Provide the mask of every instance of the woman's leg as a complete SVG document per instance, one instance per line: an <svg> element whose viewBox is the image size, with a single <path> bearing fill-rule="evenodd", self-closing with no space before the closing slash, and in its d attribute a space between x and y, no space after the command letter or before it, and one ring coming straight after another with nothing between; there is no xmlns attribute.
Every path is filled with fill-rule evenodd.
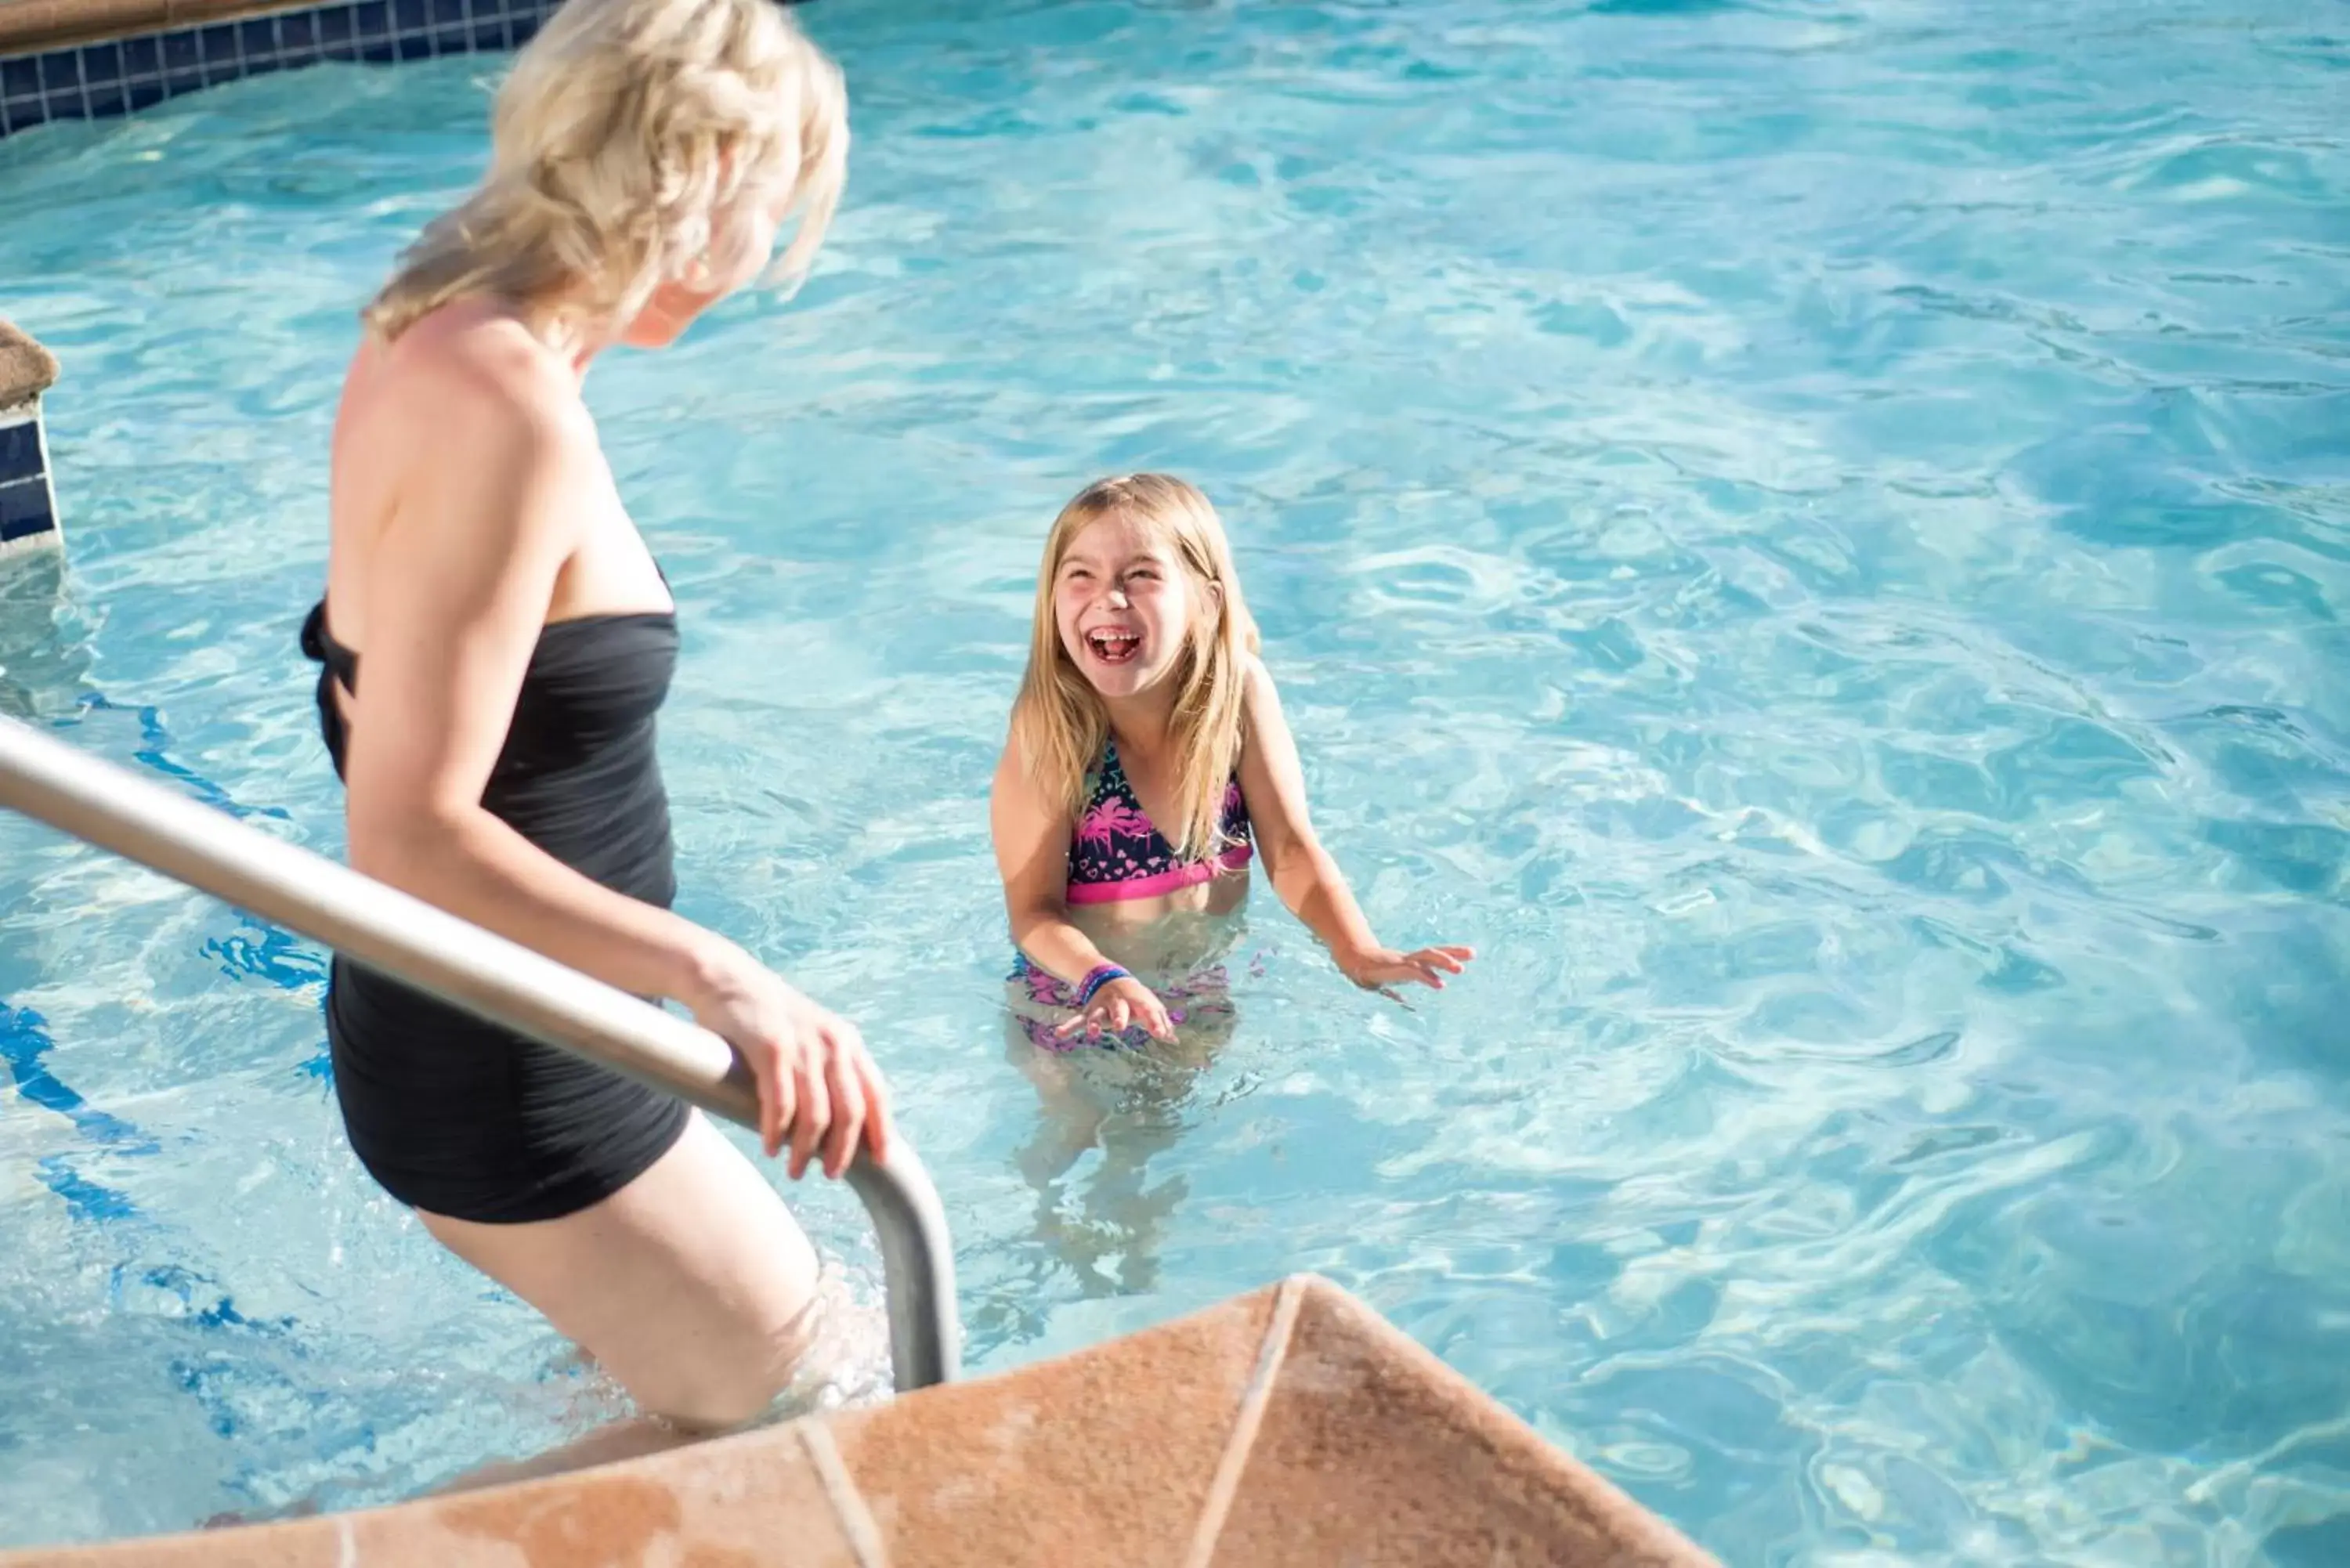
<svg viewBox="0 0 2350 1568"><path fill-rule="evenodd" d="M489 1225L418 1211L429 1232L457 1255L531 1304L612 1376L645 1412L700 1429L731 1428L756 1418L785 1390L815 1339L819 1265L812 1247L776 1192L749 1161L697 1112L674 1147L622 1190L587 1209L554 1220Z"/></svg>

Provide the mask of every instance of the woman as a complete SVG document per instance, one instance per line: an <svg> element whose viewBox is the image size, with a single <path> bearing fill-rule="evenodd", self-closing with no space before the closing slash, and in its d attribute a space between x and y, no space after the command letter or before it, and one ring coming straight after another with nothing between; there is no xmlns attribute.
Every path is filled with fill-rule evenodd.
<svg viewBox="0 0 2350 1568"><path fill-rule="evenodd" d="M766 1153L788 1145L795 1180L814 1158L837 1177L863 1142L882 1158L889 1123L885 1090L857 1032L727 941L672 914L671 839L652 732L679 646L674 607L662 576L618 497L580 391L586 368L605 347L668 345L704 309L764 272L788 212L805 211L784 265L803 267L827 226L843 179L847 133L840 75L770 0L570 0L518 57L496 101L491 167L479 189L427 230L364 316L369 332L349 369L334 439L328 590L304 631L304 648L321 662L320 722L347 788L349 859L356 867L633 993L677 1001L736 1048L756 1077ZM363 968L337 962L327 1012L338 1097L352 1146L373 1177L452 1251L533 1304L653 1413L693 1428L735 1426L767 1408L810 1342L817 1271L813 1251L768 1181L695 1112L613 1074L486 1024Z"/></svg>

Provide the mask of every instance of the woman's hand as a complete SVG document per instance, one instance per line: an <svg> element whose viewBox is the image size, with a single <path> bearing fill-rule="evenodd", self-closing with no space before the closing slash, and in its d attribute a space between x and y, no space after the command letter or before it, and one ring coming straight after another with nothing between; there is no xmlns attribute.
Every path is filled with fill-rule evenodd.
<svg viewBox="0 0 2350 1568"><path fill-rule="evenodd" d="M1350 981L1364 990L1378 990L1397 983L1417 982L1436 990L1444 990L1443 973L1461 974L1467 962L1475 957L1473 950L1466 946L1437 945L1407 953L1383 948L1369 950L1340 959L1339 967Z"/></svg>
<svg viewBox="0 0 2350 1568"><path fill-rule="evenodd" d="M1118 1034L1138 1023L1152 1037L1166 1044L1175 1041L1174 1026L1162 1002L1149 988L1128 975L1105 983L1074 1018L1055 1029L1056 1038L1067 1039L1081 1033L1106 1031Z"/></svg>
<svg viewBox="0 0 2350 1568"><path fill-rule="evenodd" d="M757 1083L762 1145L771 1158L790 1142L789 1177L797 1181L820 1149L825 1175L838 1179L856 1155L861 1138L878 1160L886 1159L890 1134L889 1099L883 1081L855 1025L816 1003L739 949L723 948L688 1002L697 1022L726 1040L751 1070Z"/></svg>

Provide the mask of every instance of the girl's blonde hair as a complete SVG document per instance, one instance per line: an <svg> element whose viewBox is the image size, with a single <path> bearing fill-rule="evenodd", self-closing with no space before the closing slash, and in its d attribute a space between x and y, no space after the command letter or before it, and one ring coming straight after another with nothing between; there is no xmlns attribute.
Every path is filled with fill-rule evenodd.
<svg viewBox="0 0 2350 1568"><path fill-rule="evenodd" d="M1224 800L1241 752L1247 670L1261 640L1243 595L1224 531L1210 501L1191 484L1164 474L1140 473L1100 480L1064 506L1048 534L1036 593L1030 659L1013 714L1012 732L1032 781L1076 818L1086 808L1090 779L1111 736L1107 709L1061 642L1055 608L1058 570L1072 543L1086 527L1104 517L1119 514L1144 526L1170 549L1194 587L1195 610L1180 665L1172 731L1179 758L1174 825L1160 825L1180 856L1200 859L1221 850Z"/></svg>
<svg viewBox="0 0 2350 1568"><path fill-rule="evenodd" d="M363 317L388 339L452 298L484 293L531 306L560 302L585 319L631 321L662 284L746 266L758 202L782 192L805 215L780 270L803 273L827 229L844 182L847 139L842 75L774 0L567 0L517 57L494 101L491 164L482 182L460 205L429 224Z"/></svg>

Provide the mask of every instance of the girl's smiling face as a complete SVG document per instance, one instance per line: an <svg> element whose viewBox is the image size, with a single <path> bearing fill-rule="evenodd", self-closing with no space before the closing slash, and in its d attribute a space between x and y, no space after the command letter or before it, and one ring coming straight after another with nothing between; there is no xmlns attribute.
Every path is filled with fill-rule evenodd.
<svg viewBox="0 0 2350 1568"><path fill-rule="evenodd" d="M1150 527L1114 513L1091 522L1073 537L1056 566L1054 591L1055 616L1062 645L1083 676L1104 699L1114 701L1149 691L1180 665L1199 608L1200 591L1174 553Z"/></svg>

